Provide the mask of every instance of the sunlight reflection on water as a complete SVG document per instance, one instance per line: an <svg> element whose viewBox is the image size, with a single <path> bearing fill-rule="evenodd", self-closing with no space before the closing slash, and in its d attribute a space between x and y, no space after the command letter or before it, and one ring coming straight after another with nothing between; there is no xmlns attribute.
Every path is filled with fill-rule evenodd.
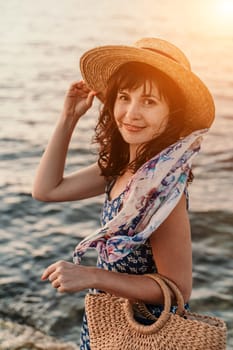
<svg viewBox="0 0 233 350"><path fill-rule="evenodd" d="M157 2L150 0L109 1L79 0L42 0L36 3L29 0L10 0L0 3L0 26L1 30L0 61L1 76L0 89L1 113L0 146L1 169L0 180L1 215L0 234L1 239L0 261L5 270L0 275L0 315L14 321L32 325L63 340L77 342L83 305L83 296L59 296L47 285L41 285L39 275L46 265L58 259L71 259L72 251L80 238L92 232L98 227L102 197L76 203L48 204L39 203L31 199L31 189L35 169L62 107L65 90L73 80L79 79L78 60L83 51L97 45L114 44L129 44L143 36L157 36L171 41L180 46L191 60L193 70L206 82L213 94L216 104L216 120L203 144L202 152L195 161L194 171L196 179L189 189L194 241L194 303L199 309L216 311L216 305L220 305L217 312L228 321L232 328L232 215L232 194L233 76L233 42L232 23L226 29L227 21L212 13L214 1L188 1L181 0ZM90 146L99 106L98 102L81 122L72 139L67 166L68 173L95 160L94 146ZM19 325L7 325L1 322L0 329L10 329L12 336L19 333ZM18 335L11 342L11 349L17 349ZM89 262L95 262L95 253L90 253ZM0 332L0 336L5 337L9 332ZM28 334L25 328L21 333ZM233 339L231 330L229 337Z"/></svg>

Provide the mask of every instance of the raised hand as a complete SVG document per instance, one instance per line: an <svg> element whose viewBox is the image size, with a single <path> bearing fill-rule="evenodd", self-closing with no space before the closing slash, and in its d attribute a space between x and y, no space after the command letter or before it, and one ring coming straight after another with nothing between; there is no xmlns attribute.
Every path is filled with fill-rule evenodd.
<svg viewBox="0 0 233 350"><path fill-rule="evenodd" d="M88 109L92 106L93 100L96 93L95 91L89 89L83 80L72 83L66 94L62 114L63 117L70 119L75 122L83 115L85 114Z"/></svg>

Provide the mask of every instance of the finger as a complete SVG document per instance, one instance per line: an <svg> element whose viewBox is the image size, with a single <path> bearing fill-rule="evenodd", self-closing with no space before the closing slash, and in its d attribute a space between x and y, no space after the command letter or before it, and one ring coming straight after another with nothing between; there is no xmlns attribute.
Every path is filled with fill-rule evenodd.
<svg viewBox="0 0 233 350"><path fill-rule="evenodd" d="M73 89L75 89L79 91L81 90L82 91L88 94L90 92L94 90L90 90L92 89L88 87L88 85L83 81L85 80L80 80L80 81L73 85Z"/></svg>
<svg viewBox="0 0 233 350"><path fill-rule="evenodd" d="M84 82L82 88L85 92L89 93L89 92L93 91L93 90L89 88L87 84Z"/></svg>
<svg viewBox="0 0 233 350"><path fill-rule="evenodd" d="M84 88L84 86L80 85L76 85L69 89L67 93L67 97L72 98L80 97L82 98L86 98L91 90L88 88Z"/></svg>
<svg viewBox="0 0 233 350"><path fill-rule="evenodd" d="M52 282L52 286L55 288L59 288L60 287L60 283L58 279L57 279Z"/></svg>
<svg viewBox="0 0 233 350"><path fill-rule="evenodd" d="M96 96L96 92L92 90L93 91L90 91L87 97L86 104L87 102L88 107L92 106L93 101L95 96Z"/></svg>
<svg viewBox="0 0 233 350"><path fill-rule="evenodd" d="M52 282L58 278L59 273L55 270L55 272L51 273L48 278L50 282Z"/></svg>
<svg viewBox="0 0 233 350"><path fill-rule="evenodd" d="M81 89L82 89L84 83L83 80L78 81L74 82L69 86L69 88L67 89L67 93L65 94L70 95L68 94L73 93L79 91Z"/></svg>
<svg viewBox="0 0 233 350"><path fill-rule="evenodd" d="M46 280L49 276L49 275L55 271L56 269L56 263L51 265L43 272L43 273L41 277L41 280Z"/></svg>
<svg viewBox="0 0 233 350"><path fill-rule="evenodd" d="M83 86L85 84L83 80L79 80L72 82L70 86L70 88L73 88Z"/></svg>
<svg viewBox="0 0 233 350"><path fill-rule="evenodd" d="M72 99L73 98L85 98L89 95L87 93L82 91L83 90L75 90L73 91L69 91L67 95L67 97Z"/></svg>
<svg viewBox="0 0 233 350"><path fill-rule="evenodd" d="M66 290L63 286L59 286L57 289L57 291L61 293L65 293L66 291Z"/></svg>

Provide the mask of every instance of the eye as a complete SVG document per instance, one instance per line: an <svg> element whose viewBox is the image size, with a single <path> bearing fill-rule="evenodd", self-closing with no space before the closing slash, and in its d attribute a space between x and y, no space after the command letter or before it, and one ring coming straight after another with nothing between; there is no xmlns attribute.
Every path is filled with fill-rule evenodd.
<svg viewBox="0 0 233 350"><path fill-rule="evenodd" d="M129 99L129 97L126 93L120 92L117 94L117 99L121 101L128 101Z"/></svg>
<svg viewBox="0 0 233 350"><path fill-rule="evenodd" d="M157 103L154 99L150 98L145 98L143 101L144 105L156 105Z"/></svg>

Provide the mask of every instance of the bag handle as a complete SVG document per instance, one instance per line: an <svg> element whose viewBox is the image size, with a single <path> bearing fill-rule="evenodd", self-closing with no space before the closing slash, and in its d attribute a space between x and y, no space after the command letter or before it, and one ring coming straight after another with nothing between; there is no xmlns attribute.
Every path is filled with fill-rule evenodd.
<svg viewBox="0 0 233 350"><path fill-rule="evenodd" d="M134 315L132 306L132 302L131 302L127 299L125 299L124 306L126 317L128 321L130 326L138 332L140 333L147 334L152 334L160 330L165 324L169 318L170 317L171 299L170 291L168 286L158 274L151 274L147 275L143 275L149 277L156 281L157 283L160 287L163 293L164 297L164 309L161 314L159 318L151 325L146 326L137 322L134 318Z"/></svg>
<svg viewBox="0 0 233 350"><path fill-rule="evenodd" d="M174 294L176 299L177 305L177 309L176 313L181 316L185 313L184 304L184 299L182 294L176 284L164 276L159 274L148 274L144 275L150 278L153 279L157 282L157 278L154 277L156 276L162 279L167 285Z"/></svg>

